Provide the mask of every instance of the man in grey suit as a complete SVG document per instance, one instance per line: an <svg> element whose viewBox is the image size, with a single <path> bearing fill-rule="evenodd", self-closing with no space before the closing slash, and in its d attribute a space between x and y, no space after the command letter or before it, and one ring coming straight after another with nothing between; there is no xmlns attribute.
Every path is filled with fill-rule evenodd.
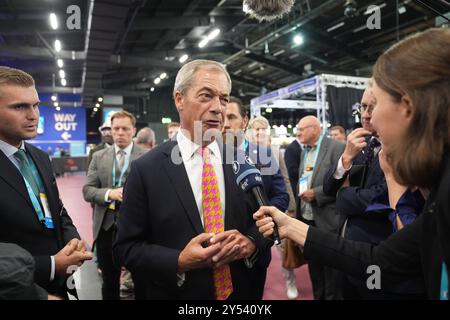
<svg viewBox="0 0 450 320"><path fill-rule="evenodd" d="M111 118L111 126L114 145L108 148L99 151L94 154L88 171L87 182L83 188L83 195L86 201L90 202L95 204L94 212L93 231L94 242L96 243L98 262L103 276L102 295L104 300L120 300L120 277L121 269L114 264L112 253L112 244L114 239L115 223L122 200L123 186L129 173L131 161L136 159L146 151L134 144L132 139L136 132L136 119L130 112L122 111L114 114Z"/></svg>
<svg viewBox="0 0 450 320"><path fill-rule="evenodd" d="M338 218L335 212L335 197L325 195L323 191L323 180L330 167L342 154L345 148L344 144L321 135L321 129L319 120L313 116L306 116L299 121L297 128L300 142L305 146L301 159L299 169L298 194L301 201L300 211L297 215L300 219L309 224L329 232L337 232L338 224ZM336 299L340 298L339 291L336 283L333 278L333 270L322 265L313 262L309 262L309 270L313 286L314 299L318 300L331 299Z"/></svg>

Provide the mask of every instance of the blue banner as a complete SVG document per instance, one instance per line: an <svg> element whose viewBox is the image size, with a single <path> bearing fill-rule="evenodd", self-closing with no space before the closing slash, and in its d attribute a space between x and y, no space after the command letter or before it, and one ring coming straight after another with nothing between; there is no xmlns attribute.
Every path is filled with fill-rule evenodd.
<svg viewBox="0 0 450 320"><path fill-rule="evenodd" d="M39 108L40 112L38 131L37 137L29 142L41 147L44 151L48 150L49 155L60 155L56 152L56 148L60 148L68 153L73 150L72 145L76 145L77 152L73 153L81 153L81 149L85 153L84 149L86 141L86 110L83 108L65 107L58 111L52 107L46 107L44 106Z"/></svg>

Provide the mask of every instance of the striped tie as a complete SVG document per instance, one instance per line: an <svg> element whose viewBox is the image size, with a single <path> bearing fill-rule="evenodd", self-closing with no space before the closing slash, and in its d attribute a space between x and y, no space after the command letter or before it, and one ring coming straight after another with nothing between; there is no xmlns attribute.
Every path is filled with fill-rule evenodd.
<svg viewBox="0 0 450 320"><path fill-rule="evenodd" d="M206 233L219 233L224 231L223 215L222 210L219 190L217 181L217 177L213 166L210 161L210 158L208 148L202 148L201 150L203 158L202 183L202 202L204 222L204 229ZM214 269L213 273L214 281L215 295L217 300L226 300L233 291L231 274L229 265L224 265Z"/></svg>

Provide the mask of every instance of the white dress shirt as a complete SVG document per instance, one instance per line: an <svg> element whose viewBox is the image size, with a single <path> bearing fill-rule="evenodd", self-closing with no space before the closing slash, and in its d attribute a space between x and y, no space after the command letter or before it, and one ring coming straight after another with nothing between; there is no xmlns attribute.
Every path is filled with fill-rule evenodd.
<svg viewBox="0 0 450 320"><path fill-rule="evenodd" d="M17 168L20 172L20 169L18 160L14 157L14 154L20 149L25 150L24 143L22 142L20 147L18 148L7 143L1 140L0 141L0 149L6 156ZM54 256L50 256L51 262L51 266L50 281L53 281L55 274L55 263Z"/></svg>
<svg viewBox="0 0 450 320"><path fill-rule="evenodd" d="M202 147L193 142L185 136L180 129L176 137L176 138L185 168L200 216L203 225L202 189L202 181L203 161L202 156L198 150ZM223 168L222 165L223 163L219 147L216 141L214 141L207 146L210 152L210 161L214 168L217 178L218 185L222 209L223 219L225 224L225 188Z"/></svg>

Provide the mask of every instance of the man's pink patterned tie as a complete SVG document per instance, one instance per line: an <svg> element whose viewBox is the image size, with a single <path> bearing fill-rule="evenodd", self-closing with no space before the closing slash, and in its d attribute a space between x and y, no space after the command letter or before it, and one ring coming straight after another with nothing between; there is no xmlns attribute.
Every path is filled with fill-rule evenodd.
<svg viewBox="0 0 450 320"><path fill-rule="evenodd" d="M203 160L202 183L202 200L204 223L204 229L206 233L219 233L224 231L223 215L217 178L214 168L210 161L209 149L206 147L201 149ZM213 273L214 279L215 294L217 300L226 300L233 291L231 274L229 265L225 265L214 269Z"/></svg>

